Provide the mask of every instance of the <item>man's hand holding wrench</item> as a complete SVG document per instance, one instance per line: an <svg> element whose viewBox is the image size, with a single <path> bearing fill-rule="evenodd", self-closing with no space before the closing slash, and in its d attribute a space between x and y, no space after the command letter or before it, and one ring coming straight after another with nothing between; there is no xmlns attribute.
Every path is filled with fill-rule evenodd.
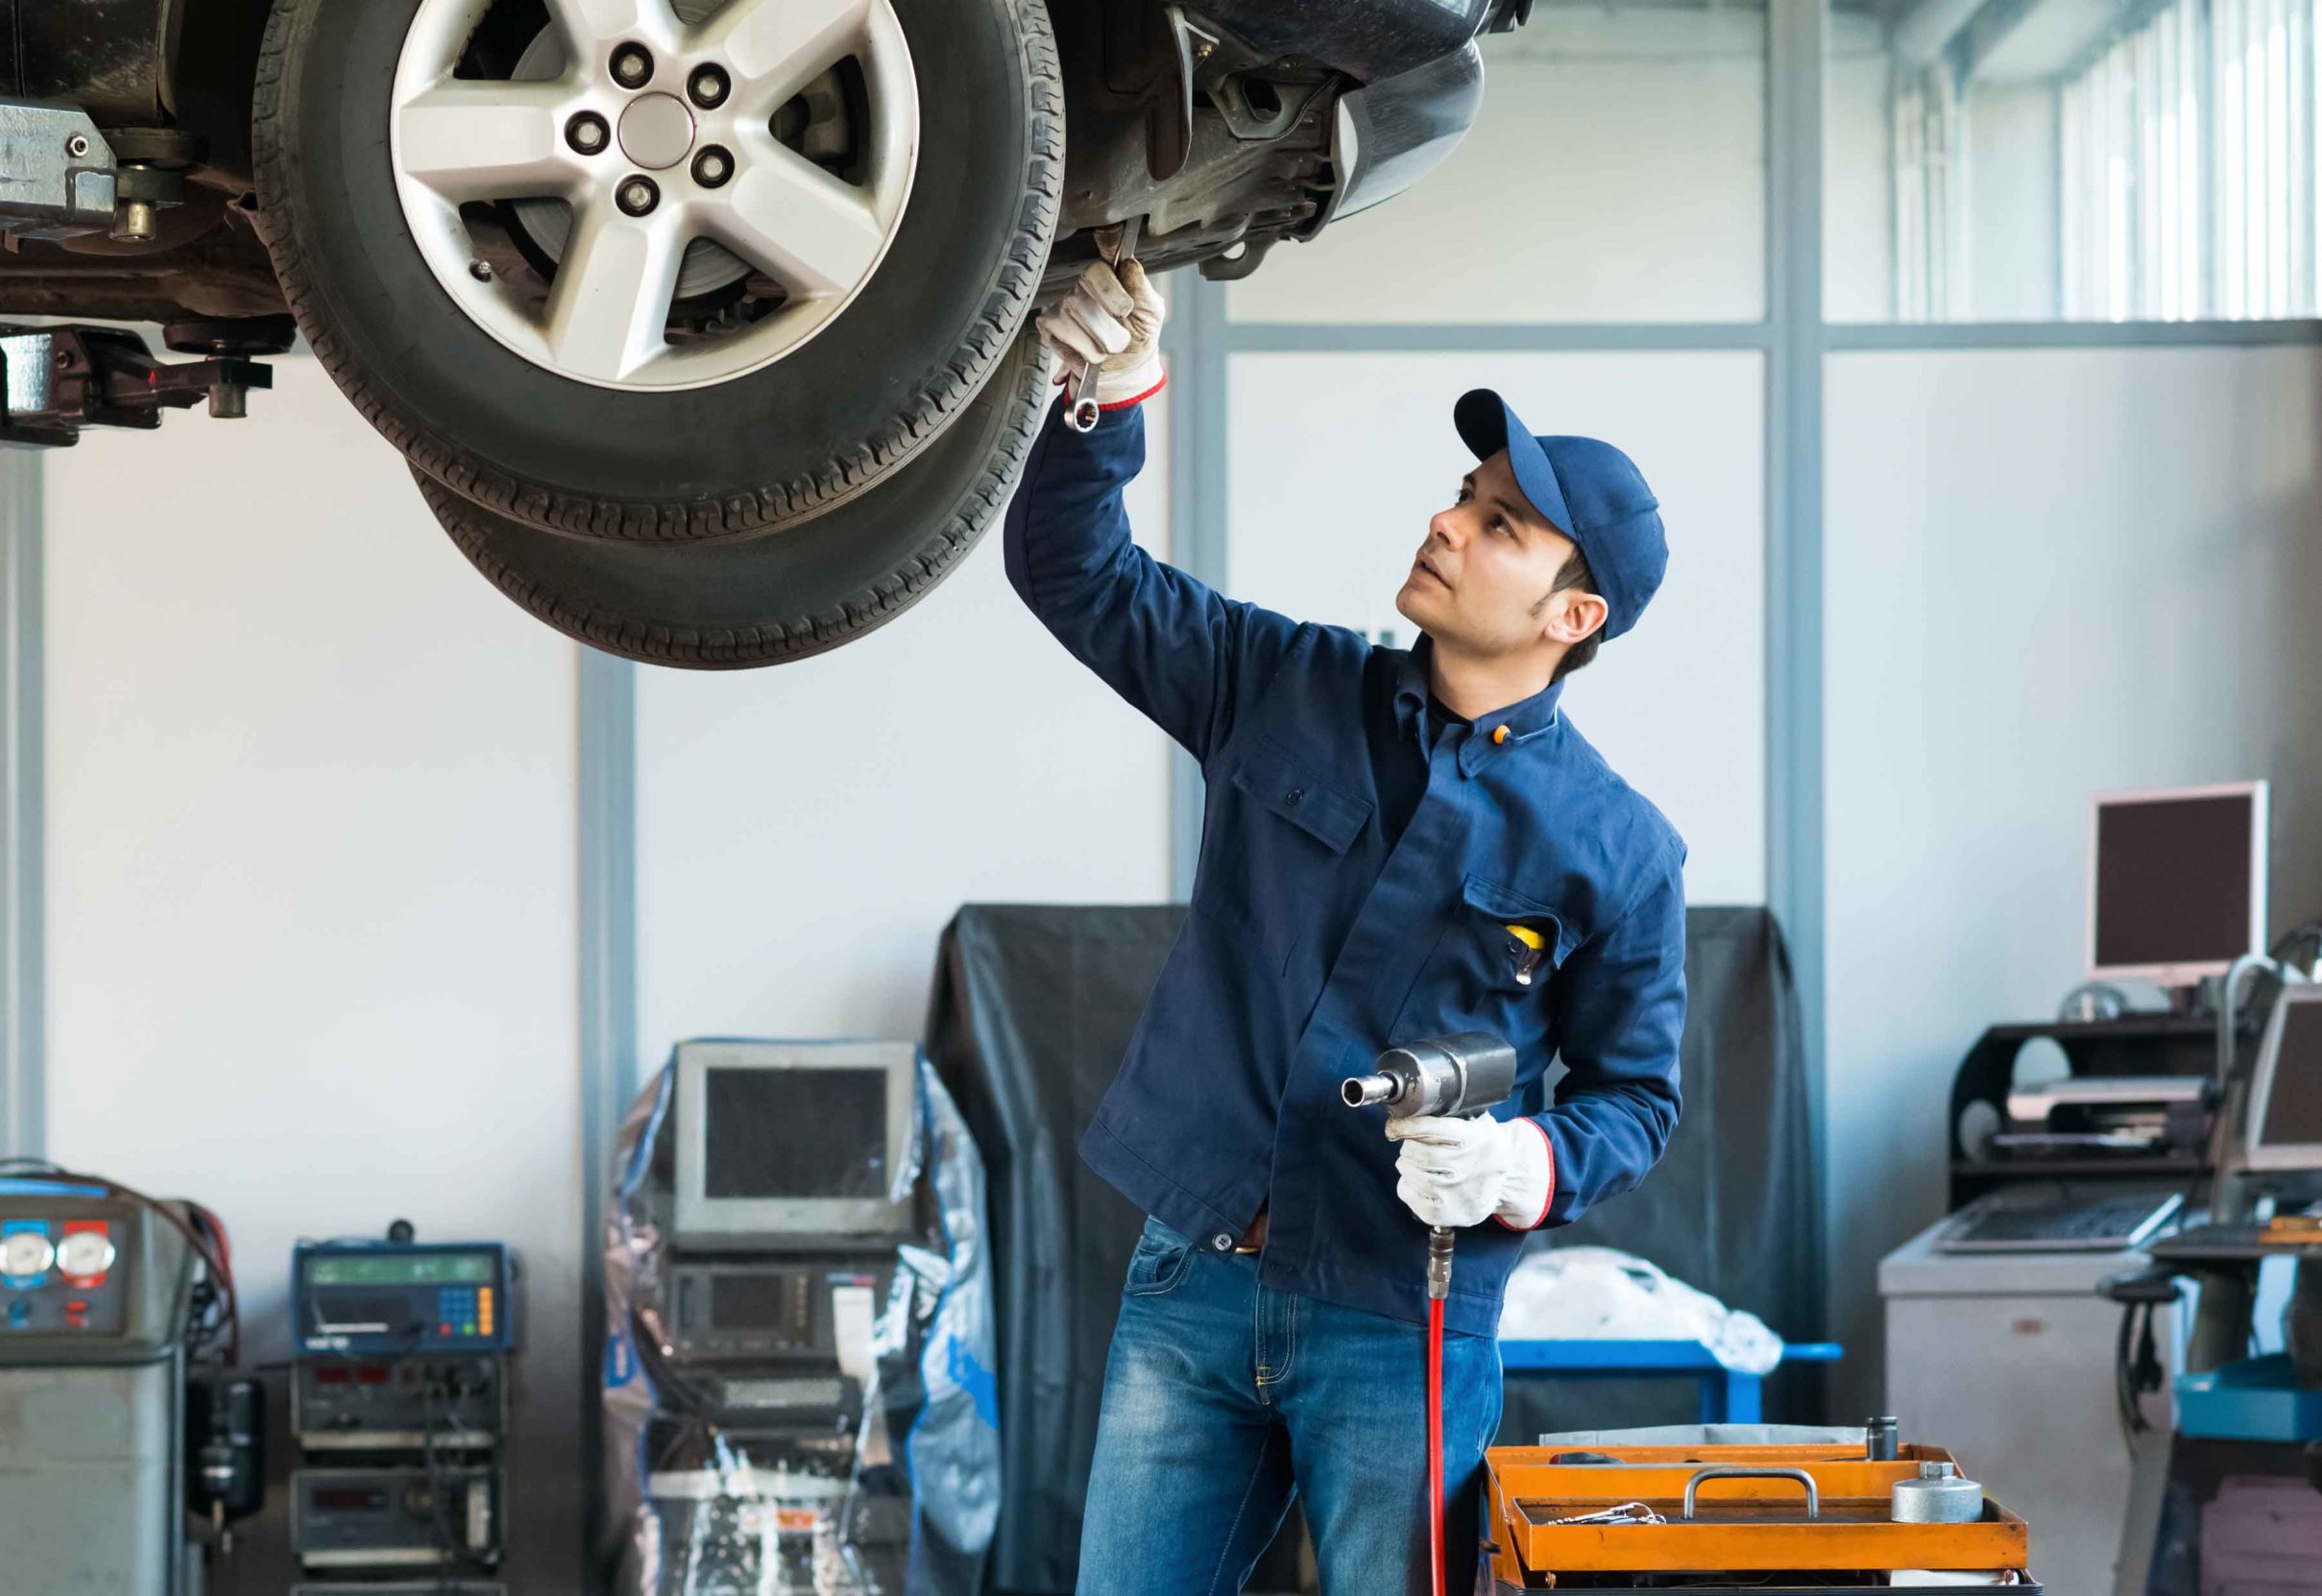
<svg viewBox="0 0 2322 1596"><path fill-rule="evenodd" d="M1101 261L1090 265L1063 301L1037 320L1041 340L1060 357L1073 384L1067 421L1077 431L1092 430L1101 410L1140 400L1158 389L1165 379L1157 341L1167 308L1134 255L1141 219L1133 218L1098 235Z"/></svg>

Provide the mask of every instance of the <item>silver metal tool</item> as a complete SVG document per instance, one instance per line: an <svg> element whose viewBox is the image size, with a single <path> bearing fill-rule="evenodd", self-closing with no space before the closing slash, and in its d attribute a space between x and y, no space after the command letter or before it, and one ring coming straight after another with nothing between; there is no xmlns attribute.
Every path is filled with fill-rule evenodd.
<svg viewBox="0 0 2322 1596"><path fill-rule="evenodd" d="M1948 1462L1922 1462L1918 1477L1896 1481L1891 1489L1891 1511L1895 1523L1954 1524L1978 1522L1983 1517L1985 1498L1979 1484L1961 1477L1955 1464Z"/></svg>
<svg viewBox="0 0 2322 1596"><path fill-rule="evenodd" d="M1067 413L1067 421L1074 430L1084 433L1093 430L1101 413L1095 395L1102 362L1095 361L1084 365L1075 381L1071 405ZM1138 241L1142 217L1131 216L1120 225L1118 245L1108 251L1101 235L1099 241L1100 254L1115 268L1133 258Z"/></svg>
<svg viewBox="0 0 2322 1596"><path fill-rule="evenodd" d="M1559 1527L1621 1524L1660 1525L1668 1523L1665 1516L1646 1504L1633 1501L1597 1511L1545 1520L1548 1525Z"/></svg>
<svg viewBox="0 0 2322 1596"><path fill-rule="evenodd" d="M1426 1038L1387 1050L1376 1058L1374 1074L1347 1078L1342 1085L1342 1101L1353 1108L1384 1103L1391 1120L1423 1115L1476 1118L1509 1098L1513 1091L1517 1061L1514 1049L1503 1039L1481 1031ZM1430 1228L1428 1294L1436 1301L1447 1298L1454 1233L1440 1226Z"/></svg>

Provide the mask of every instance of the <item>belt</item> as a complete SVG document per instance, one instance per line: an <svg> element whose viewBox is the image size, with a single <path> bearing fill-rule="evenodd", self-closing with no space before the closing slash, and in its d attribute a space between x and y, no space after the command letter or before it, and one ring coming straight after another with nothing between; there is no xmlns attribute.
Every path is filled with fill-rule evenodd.
<svg viewBox="0 0 2322 1596"><path fill-rule="evenodd" d="M1236 1255L1254 1255L1262 1250L1268 1231L1268 1209L1262 1206L1249 1227L1234 1249Z"/></svg>

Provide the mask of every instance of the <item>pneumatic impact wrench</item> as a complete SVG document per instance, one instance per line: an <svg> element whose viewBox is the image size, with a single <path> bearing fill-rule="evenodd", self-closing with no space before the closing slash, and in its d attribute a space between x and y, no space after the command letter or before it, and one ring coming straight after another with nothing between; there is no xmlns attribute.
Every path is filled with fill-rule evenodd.
<svg viewBox="0 0 2322 1596"><path fill-rule="evenodd" d="M1389 1049L1378 1057L1372 1074L1347 1078L1341 1091L1344 1101L1354 1108L1383 1103L1391 1120L1425 1116L1477 1118L1508 1099L1513 1092L1517 1058L1512 1046L1488 1033L1465 1032L1422 1039ZM1427 1276L1429 1314L1427 1351L1427 1433L1431 1588L1436 1596L1443 1596L1444 1566L1441 1369L1443 1309L1451 1275L1454 1232L1445 1226L1430 1227Z"/></svg>

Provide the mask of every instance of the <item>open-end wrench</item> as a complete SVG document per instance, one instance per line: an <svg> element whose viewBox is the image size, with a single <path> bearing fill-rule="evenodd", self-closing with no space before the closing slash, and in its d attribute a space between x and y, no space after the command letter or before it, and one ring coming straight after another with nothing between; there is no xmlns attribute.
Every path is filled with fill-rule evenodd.
<svg viewBox="0 0 2322 1596"><path fill-rule="evenodd" d="M1067 412L1068 423L1076 431L1086 433L1095 427L1101 412L1095 396L1101 361L1093 361L1083 366L1075 382L1071 405ZM1120 225L1118 245L1108 251L1101 234L1098 241L1100 254L1115 268L1134 257L1142 218L1132 215Z"/></svg>

